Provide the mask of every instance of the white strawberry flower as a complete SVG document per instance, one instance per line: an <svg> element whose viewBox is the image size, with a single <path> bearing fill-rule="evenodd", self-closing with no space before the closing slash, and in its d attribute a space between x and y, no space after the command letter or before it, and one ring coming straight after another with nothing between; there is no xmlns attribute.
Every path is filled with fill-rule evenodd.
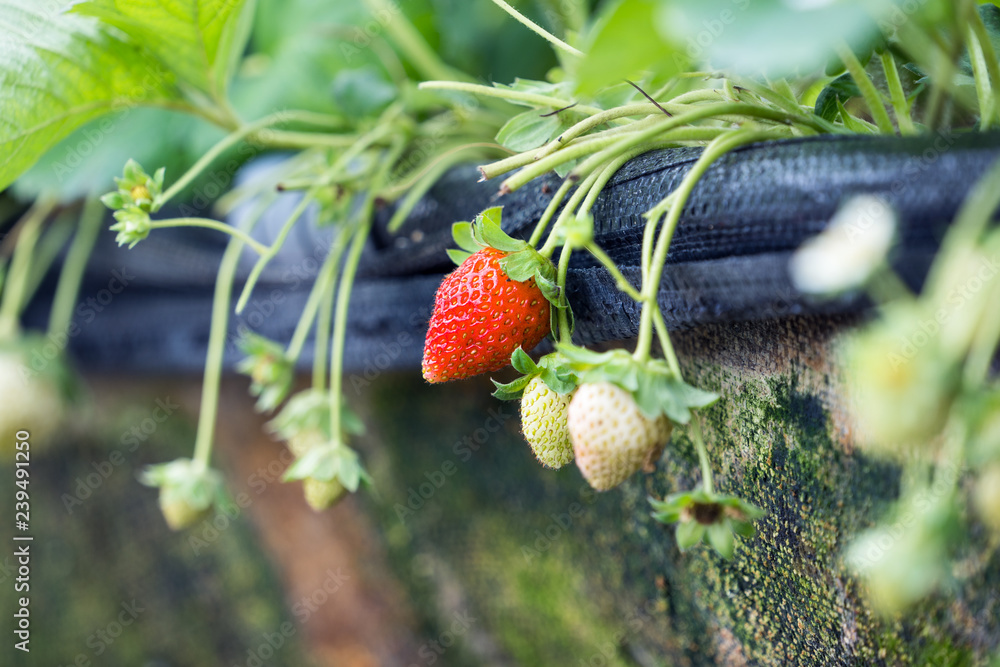
<svg viewBox="0 0 1000 667"><path fill-rule="evenodd" d="M792 257L789 268L793 284L802 292L813 294L832 294L861 287L884 260L893 240L896 227L896 215L884 199L871 195L859 195L847 201L836 214L823 232L803 244Z"/></svg>

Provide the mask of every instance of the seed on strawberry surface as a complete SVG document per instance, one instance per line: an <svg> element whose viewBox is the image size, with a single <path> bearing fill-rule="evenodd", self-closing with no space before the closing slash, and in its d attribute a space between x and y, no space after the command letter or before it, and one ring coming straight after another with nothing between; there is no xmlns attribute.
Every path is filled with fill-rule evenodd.
<svg viewBox="0 0 1000 667"><path fill-rule="evenodd" d="M438 290L425 344L423 363L423 378L432 383L460 379L498 370L508 365L511 354L518 346L530 351L550 332L549 303L532 278L522 282L511 280L499 264L506 254L489 246L473 254L443 280Z"/></svg>
<svg viewBox="0 0 1000 667"><path fill-rule="evenodd" d="M521 399L521 411L522 431L538 460L545 466L551 468L559 468L573 460L573 449L570 439L567 422L567 412L571 397L567 395L560 395L548 387L537 375L527 385Z"/></svg>
<svg viewBox="0 0 1000 667"><path fill-rule="evenodd" d="M641 468L647 459L654 456L668 440L672 429L672 424L664 415L651 419L642 414L630 393L611 383L599 382L580 385L568 407L568 427L577 464L583 476L594 489L602 491L616 487Z"/></svg>

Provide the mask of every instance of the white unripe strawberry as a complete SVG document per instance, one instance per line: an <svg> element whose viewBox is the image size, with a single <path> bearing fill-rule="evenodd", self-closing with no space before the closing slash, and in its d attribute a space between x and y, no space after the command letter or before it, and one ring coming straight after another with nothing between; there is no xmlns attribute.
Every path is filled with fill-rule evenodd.
<svg viewBox="0 0 1000 667"><path fill-rule="evenodd" d="M568 407L568 426L577 464L584 477L595 490L604 491L616 487L641 468L645 460L660 450L670 437L673 425L664 415L652 420L642 414L630 393L611 383L599 382L580 385Z"/></svg>
<svg viewBox="0 0 1000 667"><path fill-rule="evenodd" d="M40 453L43 445L58 432L66 412L63 398L58 388L47 375L31 371L27 354L11 349L0 349L0 406L0 450L3 460L13 460L15 445L15 434L22 431L30 432L31 452Z"/></svg>
<svg viewBox="0 0 1000 667"><path fill-rule="evenodd" d="M529 383L522 394L521 403L521 412L522 432L539 462L550 468L559 468L573 460L574 455L567 424L567 413L571 395L561 395L549 388L537 375Z"/></svg>

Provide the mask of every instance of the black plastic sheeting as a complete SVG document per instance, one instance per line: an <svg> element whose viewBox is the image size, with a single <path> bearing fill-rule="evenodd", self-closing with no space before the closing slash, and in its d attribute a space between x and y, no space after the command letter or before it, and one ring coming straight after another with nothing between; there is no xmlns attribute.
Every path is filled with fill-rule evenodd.
<svg viewBox="0 0 1000 667"><path fill-rule="evenodd" d="M831 301L813 301L794 290L786 270L791 253L806 239L822 230L846 197L867 192L885 197L899 213L900 233L891 261L907 282L919 288L942 235L971 188L1000 155L1000 133L913 137L823 137L759 144L738 149L718 160L700 180L685 208L671 246L660 289L660 306L670 328L689 328L705 323L764 319L808 313L846 312L865 305L859 297L844 297ZM82 288L69 347L84 368L117 372L194 372L204 367L215 273L227 239L218 233L189 230L158 230L132 250L115 247L111 233L102 235ZM474 166L454 169L426 195L395 236L385 230L390 211L382 211L370 240L351 301L345 366L356 382L390 369L418 368L434 293L443 274L453 269L444 251L452 245L450 225L495 204L504 206L504 229L526 239L560 182L553 173L511 194L498 196L496 182L480 183ZM595 238L633 283L638 285L643 213L674 189L701 153L697 148L654 151L630 162L617 173L594 205ZM312 224L314 212L308 211L280 253L264 273L245 311L231 318L226 363L231 366L241 357L234 342L243 328L284 342L289 340L333 233ZM568 278L569 297L576 317L576 338L584 344L632 338L638 333L639 307L616 288L612 277L585 252L575 253ZM284 192L253 233L264 242L272 240L300 195ZM50 295L43 292L28 311L28 324L44 325ZM278 158L263 159L246 167L241 179L260 178ZM237 295L256 257L245 251L234 290ZM313 351L307 344L299 364L310 365Z"/></svg>

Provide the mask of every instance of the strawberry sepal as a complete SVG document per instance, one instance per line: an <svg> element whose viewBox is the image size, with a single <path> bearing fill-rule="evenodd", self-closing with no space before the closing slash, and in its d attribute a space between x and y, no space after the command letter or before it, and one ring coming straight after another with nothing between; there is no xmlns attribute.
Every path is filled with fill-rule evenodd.
<svg viewBox="0 0 1000 667"><path fill-rule="evenodd" d="M691 417L691 409L705 408L719 399L717 394L699 389L687 384L661 359L642 361L637 360L625 350L615 350L599 353L571 345L557 345L558 351L564 355L570 368L575 371L581 383L608 382L630 392L641 412L650 419L663 414L676 424L687 424Z"/></svg>

